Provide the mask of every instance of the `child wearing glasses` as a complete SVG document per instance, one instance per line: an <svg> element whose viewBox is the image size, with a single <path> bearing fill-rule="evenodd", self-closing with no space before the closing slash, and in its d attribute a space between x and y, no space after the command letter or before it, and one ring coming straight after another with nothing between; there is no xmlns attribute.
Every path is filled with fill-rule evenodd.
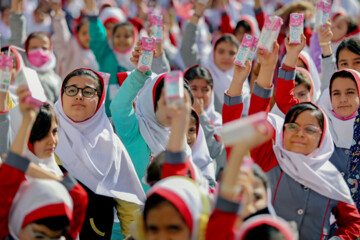
<svg viewBox="0 0 360 240"><path fill-rule="evenodd" d="M325 115L317 106L311 103L295 103L287 112L284 120L269 113L268 120L276 130L276 135L270 140L252 150L251 155L255 161L268 175L273 195L271 200L277 214L288 221L295 221L299 231L299 239L326 239L330 233L330 214L333 213L339 226L334 235L343 239L354 239L359 236L360 216L354 204L348 187L339 171L329 160L334 150L329 124ZM250 104L249 115L261 111L269 112L272 93L272 79L278 56L279 45L275 41L273 52L259 50L258 56L262 64L257 81L255 83Z"/></svg>

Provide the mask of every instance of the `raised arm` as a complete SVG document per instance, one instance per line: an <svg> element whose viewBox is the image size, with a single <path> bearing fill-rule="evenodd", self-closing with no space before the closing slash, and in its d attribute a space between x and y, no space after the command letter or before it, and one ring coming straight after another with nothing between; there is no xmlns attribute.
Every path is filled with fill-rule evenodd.
<svg viewBox="0 0 360 240"><path fill-rule="evenodd" d="M282 112L286 114L289 109L294 105L300 103L300 100L294 96L295 80L295 70L300 52L302 51L306 44L306 38L302 33L301 40L301 44L290 44L288 35L285 40L286 50L287 52L284 63L282 65L279 71L277 86L276 97L276 101L277 105Z"/></svg>
<svg viewBox="0 0 360 240"><path fill-rule="evenodd" d="M21 0L14 0L12 1L11 2L11 13L9 21L10 22L11 36L8 41L9 46L10 45L14 45L19 47L23 47L26 39L26 21L25 17L23 13L23 1Z"/></svg>

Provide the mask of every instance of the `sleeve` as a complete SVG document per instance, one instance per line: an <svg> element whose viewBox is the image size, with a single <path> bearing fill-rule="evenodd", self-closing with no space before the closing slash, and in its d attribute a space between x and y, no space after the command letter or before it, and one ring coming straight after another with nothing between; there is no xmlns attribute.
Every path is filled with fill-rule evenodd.
<svg viewBox="0 0 360 240"><path fill-rule="evenodd" d="M228 34L226 33L233 34L234 34L234 29L231 25L231 20L229 14L227 12L223 12L221 18L220 29L222 34Z"/></svg>
<svg viewBox="0 0 360 240"><path fill-rule="evenodd" d="M93 52L100 67L101 70L105 67L101 66L105 62L102 60L106 58L108 54L114 54L108 43L108 40L106 36L106 32L105 28L98 18L97 16L89 16L89 29L90 41L89 46L90 48Z"/></svg>
<svg viewBox="0 0 360 240"><path fill-rule="evenodd" d="M153 73L160 74L165 72L169 72L171 71L169 62L164 52L160 57L156 58L153 59L152 65L151 69Z"/></svg>
<svg viewBox="0 0 360 240"><path fill-rule="evenodd" d="M14 198L21 184L25 179L25 173L30 163L29 160L21 156L11 152L9 152L7 157L4 163L0 167L0 221L0 239L4 239L9 235L8 224L10 209Z"/></svg>
<svg viewBox="0 0 360 240"><path fill-rule="evenodd" d="M232 121L237 119L241 119L242 114L243 110L243 99L242 95L236 96L231 96L225 93L224 96L224 101L222 115L223 120L223 124L225 124ZM232 147L226 147L226 160L230 156L231 148Z"/></svg>
<svg viewBox="0 0 360 240"><path fill-rule="evenodd" d="M3 154L7 153L10 147L11 141L10 121L10 113L9 111L5 113L0 113L0 156Z"/></svg>
<svg viewBox="0 0 360 240"><path fill-rule="evenodd" d="M261 8L257 9L254 10L256 19L260 30L261 31L264 25L265 19L265 14L262 8L260 7Z"/></svg>
<svg viewBox="0 0 360 240"><path fill-rule="evenodd" d="M114 97L110 105L110 109L113 119L116 130L122 142L126 146L136 141L137 138L141 137L139 126L135 113L133 106L133 103L137 94L144 85L147 79L151 76L150 70L147 75L144 74L137 70L133 70L123 83L118 91Z"/></svg>
<svg viewBox="0 0 360 240"><path fill-rule="evenodd" d="M311 37L313 34L313 32L310 27L305 27L304 32L304 34L306 38L306 45L309 46L310 46L310 41Z"/></svg>
<svg viewBox="0 0 360 240"><path fill-rule="evenodd" d="M196 39L198 35L198 32L197 25L191 24L193 23L188 22L185 28L180 49L180 53L186 68L196 64L200 64L200 60L199 51L196 43Z"/></svg>
<svg viewBox="0 0 360 240"><path fill-rule="evenodd" d="M59 62L64 62L68 61L68 59L72 57L71 53L72 49L69 45L70 44L71 34L68 28L65 17L63 14L62 16L58 16L54 17L52 21L53 23L53 28L54 32L52 40L53 38L54 53L55 51L57 58L61 61Z"/></svg>
<svg viewBox="0 0 360 240"><path fill-rule="evenodd" d="M329 88L330 80L333 73L337 71L336 60L334 54L329 55L331 56L322 56L321 63L322 74L321 79L321 91L322 93L325 89Z"/></svg>
<svg viewBox="0 0 360 240"><path fill-rule="evenodd" d="M211 122L206 113L205 112L199 115L200 121L200 123L204 131L206 142L209 150L210 156L210 157L214 159L221 155L223 151L225 151L223 143L222 143L220 138L215 133L215 127Z"/></svg>
<svg viewBox="0 0 360 240"><path fill-rule="evenodd" d="M272 148L272 144L273 138L261 145L251 150L251 156L257 164L261 167L264 172L266 172L270 170L278 164L277 160ZM270 108L270 103L273 89L266 89L261 87L255 82L250 102L249 115L252 114L263 111L268 112Z"/></svg>
<svg viewBox="0 0 360 240"><path fill-rule="evenodd" d="M82 228L82 227L86 214L88 202L88 196L86 192L82 187L74 178L69 175L67 175L61 182L69 192L70 195L73 201L73 220L71 221L69 229L67 233L70 239L77 239L78 236Z"/></svg>
<svg viewBox="0 0 360 240"><path fill-rule="evenodd" d="M23 48L26 38L26 21L25 17L23 13L19 14L18 14L11 12L10 19L9 19L11 34L11 36L8 41L8 44Z"/></svg>
<svg viewBox="0 0 360 240"><path fill-rule="evenodd" d="M344 240L346 240L357 239L360 235L360 216L358 211L355 205L349 204L347 204L343 202L339 202L338 204L332 211L336 218L337 222L338 228L335 232L335 236L337 236Z"/></svg>
<svg viewBox="0 0 360 240"><path fill-rule="evenodd" d="M113 199L116 201L116 205L117 215L121 225L121 231L124 236L126 236L130 235L130 226L131 224L135 219L136 214L140 211L140 205L122 200L118 199Z"/></svg>
<svg viewBox="0 0 360 240"><path fill-rule="evenodd" d="M312 35L310 39L310 55L314 62L319 73L321 73L321 58L322 52L320 44L319 45L318 33L315 31Z"/></svg>
<svg viewBox="0 0 360 240"><path fill-rule="evenodd" d="M279 71L277 83L276 98L276 103L280 110L285 114L286 114L291 107L296 104L300 103L299 99L295 98L294 94L295 82L295 71L287 71L283 69L280 68Z"/></svg>
<svg viewBox="0 0 360 240"><path fill-rule="evenodd" d="M185 151L177 152L165 151L164 156L164 162L162 168L162 174L161 179L172 176L187 176L188 173L188 169L186 163L186 155Z"/></svg>
<svg viewBox="0 0 360 240"><path fill-rule="evenodd" d="M234 231L236 221L238 216L237 214L240 208L241 208L241 204L236 202L232 202L218 196L216 203L215 209L210 216L207 226L206 231L206 240L231 240L235 239L235 229Z"/></svg>

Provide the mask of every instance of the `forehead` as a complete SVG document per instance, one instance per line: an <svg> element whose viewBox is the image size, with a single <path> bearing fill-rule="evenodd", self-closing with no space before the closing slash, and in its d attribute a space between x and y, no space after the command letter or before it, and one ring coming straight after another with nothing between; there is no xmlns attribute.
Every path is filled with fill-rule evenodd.
<svg viewBox="0 0 360 240"><path fill-rule="evenodd" d="M332 91L337 90L349 89L350 88L358 90L356 84L353 79L349 78L339 77L333 80L331 87L332 87Z"/></svg>
<svg viewBox="0 0 360 240"><path fill-rule="evenodd" d="M295 123L299 124L301 126L310 125L314 125L320 127L318 119L315 117L313 111L309 110L307 110L298 115L296 119L295 118Z"/></svg>
<svg viewBox="0 0 360 240"><path fill-rule="evenodd" d="M192 80L191 80L189 84L191 86L198 86L202 87L209 86L209 84L205 79L201 78L196 78Z"/></svg>
<svg viewBox="0 0 360 240"><path fill-rule="evenodd" d="M38 37L31 38L29 41L29 47L34 46L43 46L45 45L50 46L50 41L48 37L44 36L36 36Z"/></svg>
<svg viewBox="0 0 360 240"><path fill-rule="evenodd" d="M235 50L235 51L237 50L237 46L231 42L229 41L223 41L219 43L218 43L215 50L217 51L220 50L226 50L230 51Z"/></svg>
<svg viewBox="0 0 360 240"><path fill-rule="evenodd" d="M82 76L75 76L70 78L66 84L66 86L73 85L75 85L79 87L88 86L94 87L98 86L98 84L96 80L89 76L84 75Z"/></svg>
<svg viewBox="0 0 360 240"><path fill-rule="evenodd" d="M346 48L342 49L339 53L339 61L346 60L360 59L360 55L357 54L353 52Z"/></svg>
<svg viewBox="0 0 360 240"><path fill-rule="evenodd" d="M132 27L127 25L123 25L125 26L121 26L117 27L116 32L115 30L115 34L131 34L131 35L133 34Z"/></svg>

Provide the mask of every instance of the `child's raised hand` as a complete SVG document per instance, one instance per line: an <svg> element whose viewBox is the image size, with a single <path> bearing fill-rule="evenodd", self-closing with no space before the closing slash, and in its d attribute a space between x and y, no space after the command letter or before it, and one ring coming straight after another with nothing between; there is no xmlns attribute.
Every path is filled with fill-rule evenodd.
<svg viewBox="0 0 360 240"><path fill-rule="evenodd" d="M12 0L11 3L11 11L17 14L19 14L23 12L23 0Z"/></svg>
<svg viewBox="0 0 360 240"><path fill-rule="evenodd" d="M235 65L234 69L233 78L228 91L227 93L231 96L238 96L242 94L242 92L243 84L248 77L251 71L251 62L248 60L247 59L245 67L240 67L242 66Z"/></svg>
<svg viewBox="0 0 360 240"><path fill-rule="evenodd" d="M287 36L285 40L286 52L286 57L284 63L286 65L290 67L296 67L298 57L300 53L304 48L306 44L306 38L304 34L302 34L301 37L301 43L299 44L290 44L289 35Z"/></svg>
<svg viewBox="0 0 360 240"><path fill-rule="evenodd" d="M318 34L318 38L320 46L321 46L325 44L330 44L331 41L333 37L333 33L331 29L332 24L331 23L330 18L324 26L323 24L323 28L318 28L317 30Z"/></svg>
<svg viewBox="0 0 360 240"><path fill-rule="evenodd" d="M94 0L84 0L85 6L84 10L87 12L93 12L99 9L97 9L96 1Z"/></svg>
<svg viewBox="0 0 360 240"><path fill-rule="evenodd" d="M56 16L60 16L62 14L61 1L57 1L51 0L50 1L49 3L51 8L55 15Z"/></svg>
<svg viewBox="0 0 360 240"><path fill-rule="evenodd" d="M275 69L278 59L279 47L279 43L278 45L277 41L274 41L273 48L272 52L271 52L261 49L258 50L258 57L260 61L261 65L261 68L271 68Z"/></svg>
<svg viewBox="0 0 360 240"><path fill-rule="evenodd" d="M202 98L195 98L194 96L194 104L192 106L199 115L201 115L204 111L204 99Z"/></svg>
<svg viewBox="0 0 360 240"><path fill-rule="evenodd" d="M132 58L131 56L130 60L134 65L137 68L138 66L139 57L141 56L142 52L141 41L138 41L136 44L136 45L132 53ZM138 69L139 71L144 72L144 70L142 70Z"/></svg>
<svg viewBox="0 0 360 240"><path fill-rule="evenodd" d="M25 103L25 100L26 98L31 96L31 94L29 91L27 86L25 85L20 85L16 91L17 96L18 94L19 100L19 108L22 114L23 118L32 122L35 121L36 117L38 113L39 109L38 107L32 104Z"/></svg>

